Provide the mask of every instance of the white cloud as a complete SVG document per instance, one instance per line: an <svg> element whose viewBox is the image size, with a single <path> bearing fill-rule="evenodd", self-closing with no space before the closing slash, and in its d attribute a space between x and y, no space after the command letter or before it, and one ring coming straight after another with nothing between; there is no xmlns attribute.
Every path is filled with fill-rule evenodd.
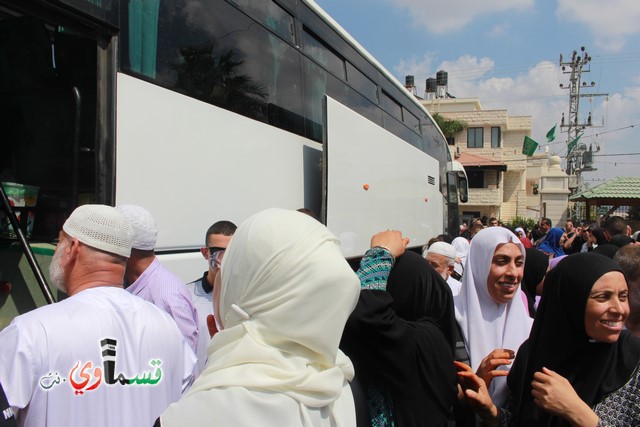
<svg viewBox="0 0 640 427"><path fill-rule="evenodd" d="M435 74L432 70L432 62L435 56L433 53L425 53L421 59L415 55L406 60L402 59L398 65L394 67L395 74L403 76L410 75L419 76L421 77L426 75Z"/></svg>
<svg viewBox="0 0 640 427"><path fill-rule="evenodd" d="M568 114L569 104L568 90L558 88L560 82L568 83L556 64L549 61L543 61L510 77L499 76L500 68L491 58L465 55L453 61L446 61L436 64L434 54L427 54L421 59L416 57L403 61L395 68L397 72L404 70L417 76L435 76L435 70L447 70L449 79L448 92L459 98L478 98L484 110L506 109L511 116L523 115L532 117L532 137L542 143L546 132L555 124L560 125L562 113ZM606 132L640 123L640 87L625 88L624 93L615 93L606 98L594 98L592 103L586 98L580 99L581 120L586 120L587 112L592 111L594 127L586 129L583 139L586 144L598 144L602 149L598 154L638 152L635 144L640 126L622 131ZM597 156L595 166L599 170L585 174L585 179L596 177L609 179L618 176L637 176L637 165L633 164L637 157L619 157ZM549 148L564 157L567 134L560 132L559 126L556 142ZM419 96L424 94L424 80L416 78Z"/></svg>
<svg viewBox="0 0 640 427"><path fill-rule="evenodd" d="M416 25L426 28L429 32L441 34L461 29L478 16L492 14L511 10L526 9L533 6L534 0L487 0L483 1L471 0L426 1L422 0L391 0L392 3L408 11Z"/></svg>
<svg viewBox="0 0 640 427"><path fill-rule="evenodd" d="M637 23L640 19L640 3L636 0L608 0L604 2L600 0L558 0L557 16L560 20L564 20L585 25L593 35L596 46L610 52L618 52L624 48L627 37L640 33L640 27Z"/></svg>
<svg viewBox="0 0 640 427"><path fill-rule="evenodd" d="M498 38L506 36L511 27L509 24L499 24L490 29L487 34L489 37L494 38Z"/></svg>

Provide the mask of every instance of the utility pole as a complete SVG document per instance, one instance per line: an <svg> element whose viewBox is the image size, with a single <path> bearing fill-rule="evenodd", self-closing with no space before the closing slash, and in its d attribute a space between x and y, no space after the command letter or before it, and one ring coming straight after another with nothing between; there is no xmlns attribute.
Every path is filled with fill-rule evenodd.
<svg viewBox="0 0 640 427"><path fill-rule="evenodd" d="M563 112L560 129L567 132L566 172L570 177L570 188L573 194L582 187L581 172L595 170L591 167L592 159L592 150L587 150L587 146L583 143L579 143L578 139L587 127L593 127L592 113L590 111L586 120L581 120L579 116L579 102L581 97L592 97L607 96L609 94L580 93L581 89L586 89L596 86L593 80L588 86L586 82L582 82L582 74L590 72L590 65L591 57L583 46L579 51L573 50L570 61L564 61L561 53L559 63L563 74L569 74L569 86L559 83L560 88L569 90L569 113L567 121Z"/></svg>

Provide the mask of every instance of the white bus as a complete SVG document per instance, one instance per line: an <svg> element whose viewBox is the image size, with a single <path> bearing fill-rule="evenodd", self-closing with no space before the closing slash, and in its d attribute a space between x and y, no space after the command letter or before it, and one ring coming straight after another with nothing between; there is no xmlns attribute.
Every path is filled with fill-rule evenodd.
<svg viewBox="0 0 640 427"><path fill-rule="evenodd" d="M135 203L150 209L160 228L156 253L185 281L195 279L206 266L198 253L208 226L222 218L238 224L251 214L268 207L309 208L341 239L345 258L356 258L366 250L371 234L382 229L399 229L411 238L411 246L420 247L431 237L457 228L458 185L467 186L454 169L444 137L428 113L413 96L326 13L310 0L0 0L0 179L40 187L32 242L53 242L66 216L80 203ZM9 274L8 267L0 265L3 276Z"/></svg>

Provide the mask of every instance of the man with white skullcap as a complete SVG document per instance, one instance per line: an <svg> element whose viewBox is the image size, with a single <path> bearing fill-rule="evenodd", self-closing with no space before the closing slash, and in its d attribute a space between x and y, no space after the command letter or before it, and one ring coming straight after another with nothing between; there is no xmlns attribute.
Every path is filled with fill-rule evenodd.
<svg viewBox="0 0 640 427"><path fill-rule="evenodd" d="M112 207L103 205L85 205L77 208L64 223L50 269L51 281L70 296L63 301L37 309L17 317L0 334L0 384L4 390L11 409L4 412L5 418L13 413L19 426L105 426L150 426L169 404L177 400L190 384L195 356L171 318L155 306L123 290L123 277L127 258L130 254L133 231L128 221Z"/></svg>
<svg viewBox="0 0 640 427"><path fill-rule="evenodd" d="M451 277L451 274L454 270L454 266L456 258L456 253L455 249L451 244L444 242L434 242L423 254L424 257L445 280L450 287L454 296L459 293L461 286L461 282Z"/></svg>
<svg viewBox="0 0 640 427"><path fill-rule="evenodd" d="M161 264L154 252L158 230L155 222L150 212L141 206L129 204L117 205L115 209L126 217L133 228L133 237L131 255L128 260L125 274L126 290L133 294L154 304L166 312L173 318L184 337L196 354L197 351L199 331L198 326L198 316L191 297L183 282L174 274Z"/></svg>

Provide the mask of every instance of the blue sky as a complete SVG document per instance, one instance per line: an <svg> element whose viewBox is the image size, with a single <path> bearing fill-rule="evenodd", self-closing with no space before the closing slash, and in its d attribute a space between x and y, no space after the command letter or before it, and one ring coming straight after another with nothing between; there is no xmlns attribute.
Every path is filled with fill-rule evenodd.
<svg viewBox="0 0 640 427"><path fill-rule="evenodd" d="M585 46L592 59L589 73L583 73L583 80L597 85L581 93L607 93L609 97L580 98L580 121L586 121L587 113L592 112L593 123L601 127L587 128L580 142L597 145L601 148L595 158L596 171L583 173L586 185L594 186L615 176L640 176L640 155L631 155L640 152L640 24L640 0L483 0L449 0L441 1L419 0L317 0L318 4L403 83L406 74L414 74L419 95L423 94L426 77L434 77L437 70L444 69L449 74L449 93L457 97L478 97L484 109L507 109L510 115L531 115L533 124L532 137L540 143L545 142L545 134L556 123L560 124L561 113L569 114L569 90L559 88L559 82L568 87L568 75L563 75L558 65L560 53L567 60L573 51ZM550 149L565 157L567 133L559 133ZM622 153L626 156L613 156Z"/></svg>

